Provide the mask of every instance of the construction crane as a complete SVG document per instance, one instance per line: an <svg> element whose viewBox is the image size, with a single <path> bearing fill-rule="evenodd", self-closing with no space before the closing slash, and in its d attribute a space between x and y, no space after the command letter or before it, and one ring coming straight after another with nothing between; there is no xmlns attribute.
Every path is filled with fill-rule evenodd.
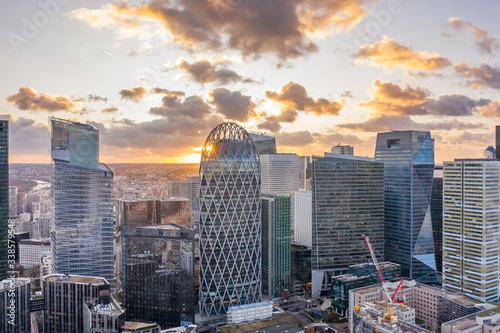
<svg viewBox="0 0 500 333"><path fill-rule="evenodd" d="M386 282L383 276L382 272L371 243L368 236L363 235L369 249L373 262L375 266L381 282L384 291L387 297L388 309L388 313L384 316L382 320L392 325L398 323L398 318L394 315L393 304L393 297L391 297L387 288Z"/></svg>

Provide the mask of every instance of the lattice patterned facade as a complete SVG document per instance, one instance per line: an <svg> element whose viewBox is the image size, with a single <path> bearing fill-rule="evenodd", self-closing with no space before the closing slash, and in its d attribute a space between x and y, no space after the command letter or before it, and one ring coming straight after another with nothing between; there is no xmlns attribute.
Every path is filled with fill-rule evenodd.
<svg viewBox="0 0 500 333"><path fill-rule="evenodd" d="M222 123L212 130L203 146L200 167L200 311L204 316L225 314L229 306L261 302L261 195L260 162L252 140L243 128L233 123Z"/></svg>

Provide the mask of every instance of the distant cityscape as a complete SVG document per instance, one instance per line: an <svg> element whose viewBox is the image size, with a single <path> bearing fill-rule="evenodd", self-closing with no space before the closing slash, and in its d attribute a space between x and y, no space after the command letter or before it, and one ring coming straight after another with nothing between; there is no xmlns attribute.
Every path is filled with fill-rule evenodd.
<svg viewBox="0 0 500 333"><path fill-rule="evenodd" d="M337 144L322 155L304 156L277 153L280 141L271 135L248 132L238 124L226 122L213 127L202 147L200 164L103 164L99 157L99 129L93 125L53 117L49 119L52 164L8 164L9 121L0 121L0 321L0 332L53 333L288 332L374 333L379 332L493 333L500 330L500 126L496 126L496 141L487 147L478 147L484 158L462 158L436 165L434 157L435 140L429 131L411 130L377 133L373 158L356 156L356 146Z"/></svg>

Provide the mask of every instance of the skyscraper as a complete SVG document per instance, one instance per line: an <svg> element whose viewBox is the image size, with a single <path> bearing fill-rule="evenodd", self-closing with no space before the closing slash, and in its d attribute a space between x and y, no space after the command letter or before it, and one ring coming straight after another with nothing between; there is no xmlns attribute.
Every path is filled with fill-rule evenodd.
<svg viewBox="0 0 500 333"><path fill-rule="evenodd" d="M261 176L261 184L262 193L289 193L299 190L299 178L300 174L299 169L299 156L295 154L260 154Z"/></svg>
<svg viewBox="0 0 500 333"><path fill-rule="evenodd" d="M437 280L430 205L434 167L434 148L430 133L426 131L409 131L378 133L375 156L376 161L383 162L385 171L385 260L401 264L404 274L421 282Z"/></svg>
<svg viewBox="0 0 500 333"><path fill-rule="evenodd" d="M431 211L432 225L434 246L434 250L436 261L436 266L438 274L441 274L442 270L442 244L443 234L443 182L442 171L438 174L435 173L433 180L431 200Z"/></svg>
<svg viewBox="0 0 500 333"><path fill-rule="evenodd" d="M483 302L490 301L497 301L499 297L498 287L500 280L499 272L500 268L500 252L499 248L500 234L500 161L490 160L456 160L452 162L444 162L443 193L443 286L445 290L455 292L462 292L466 295Z"/></svg>
<svg viewBox="0 0 500 333"><path fill-rule="evenodd" d="M367 263L370 259L370 254L367 248L363 247L363 234L368 234L374 247L383 255L384 233L384 165L368 158L325 153L325 157L314 156L312 164L313 171L312 180L312 284L311 293L313 297L319 296L321 291L329 291L329 287L332 277L347 273L349 266L360 263Z"/></svg>
<svg viewBox="0 0 500 333"><path fill-rule="evenodd" d="M271 298L280 297L285 289L290 291L291 265L291 221L290 217L291 205L291 194L263 194L262 195L262 278L263 292Z"/></svg>
<svg viewBox="0 0 500 333"><path fill-rule="evenodd" d="M500 125L498 125L496 126L495 145L495 157L496 159L500 159Z"/></svg>
<svg viewBox="0 0 500 333"><path fill-rule="evenodd" d="M263 134L257 133L247 133L254 143L254 146L258 155L265 154L276 154L277 152L276 141L275 137L269 136Z"/></svg>
<svg viewBox="0 0 500 333"><path fill-rule="evenodd" d="M302 190L310 190L310 184L312 164L311 163L311 156L299 156L299 189Z"/></svg>
<svg viewBox="0 0 500 333"><path fill-rule="evenodd" d="M98 162L98 129L93 126L52 117L50 121L51 131L51 149L53 164L51 195L52 205L51 231L52 257L55 272L60 273L99 276L113 282L113 173L106 165Z"/></svg>
<svg viewBox="0 0 500 333"><path fill-rule="evenodd" d="M338 145L332 147L331 149L331 153L335 154L350 155L354 155L354 147L352 147L349 145L342 145L338 144Z"/></svg>
<svg viewBox="0 0 500 333"><path fill-rule="evenodd" d="M291 218L292 228L294 236L294 241L303 245L310 247L312 247L312 191L294 191L291 196Z"/></svg>
<svg viewBox="0 0 500 333"><path fill-rule="evenodd" d="M252 140L243 128L233 123L223 123L212 129L203 147L200 168L200 312L205 315L225 314L229 306L260 302L261 298L261 193L260 162Z"/></svg>
<svg viewBox="0 0 500 333"><path fill-rule="evenodd" d="M8 248L7 243L9 212L9 181L8 158L8 121L0 120L0 281L7 277L7 258L8 254L7 250Z"/></svg>

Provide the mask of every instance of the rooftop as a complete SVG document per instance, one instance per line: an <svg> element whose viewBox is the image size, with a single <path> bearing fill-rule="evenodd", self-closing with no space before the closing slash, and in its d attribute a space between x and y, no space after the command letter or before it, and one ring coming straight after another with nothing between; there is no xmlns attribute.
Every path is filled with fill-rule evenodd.
<svg viewBox="0 0 500 333"><path fill-rule="evenodd" d="M500 304L490 302L487 303L496 307L483 311L477 314L478 317L488 317L493 316L500 313Z"/></svg>
<svg viewBox="0 0 500 333"><path fill-rule="evenodd" d="M474 326L477 324L475 318L476 316L477 315L474 314L463 317L444 323L443 325L445 325L453 327L459 330L464 330Z"/></svg>
<svg viewBox="0 0 500 333"><path fill-rule="evenodd" d="M456 294L446 293L441 297L451 300L464 306L472 307L479 303L481 303L480 302L469 297L460 294Z"/></svg>
<svg viewBox="0 0 500 333"><path fill-rule="evenodd" d="M287 333L285 332L291 333L295 333L302 332L302 330L295 325L292 324L287 322L283 322L271 325L270 325L263 327L242 332L243 333Z"/></svg>
<svg viewBox="0 0 500 333"><path fill-rule="evenodd" d="M147 328L152 327L156 327L158 323L154 322L149 323L141 322L127 322L120 328L123 329L134 330Z"/></svg>
<svg viewBox="0 0 500 333"><path fill-rule="evenodd" d="M44 281L61 282L75 283L88 284L97 285L106 284L110 284L104 278L100 277L85 276L73 275L55 274L52 274L44 277Z"/></svg>
<svg viewBox="0 0 500 333"><path fill-rule="evenodd" d="M231 307L228 309L234 311L239 310L248 309L260 307L265 306L272 306L272 303L270 302L258 302L260 303L255 303L240 305Z"/></svg>

